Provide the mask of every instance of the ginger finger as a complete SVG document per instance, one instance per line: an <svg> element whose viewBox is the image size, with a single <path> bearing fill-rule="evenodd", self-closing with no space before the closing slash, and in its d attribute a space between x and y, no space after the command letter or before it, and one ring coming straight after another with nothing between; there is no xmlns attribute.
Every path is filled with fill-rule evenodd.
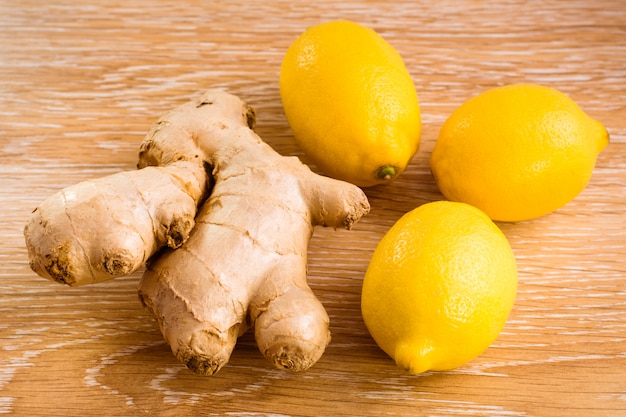
<svg viewBox="0 0 626 417"><path fill-rule="evenodd" d="M329 318L322 304L315 296L306 283L304 287L290 286L277 296L259 306L251 308L251 312L257 344L259 349L263 354L275 367L296 372L304 370L313 365L322 355L331 338L329 330Z"/></svg>
<svg viewBox="0 0 626 417"><path fill-rule="evenodd" d="M180 162L173 165L119 173L73 185L54 194L35 209L24 230L31 267L40 276L73 286L95 283L131 273L143 265L148 258L161 246L179 247L186 239L193 227L197 206L206 190L206 174L197 178L197 169L193 164Z"/></svg>

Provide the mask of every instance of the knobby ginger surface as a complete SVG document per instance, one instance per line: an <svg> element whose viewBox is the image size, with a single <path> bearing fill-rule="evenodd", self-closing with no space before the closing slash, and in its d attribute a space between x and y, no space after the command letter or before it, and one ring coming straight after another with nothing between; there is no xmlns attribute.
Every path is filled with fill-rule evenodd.
<svg viewBox="0 0 626 417"><path fill-rule="evenodd" d="M285 157L278 154L253 131L254 111L237 97L220 90L209 91L163 115L150 129L141 146L138 170L84 182L58 192L36 208L24 230L33 270L41 276L74 286L98 282L134 272L148 262L139 287L140 301L154 316L177 358L195 372L208 375L217 372L228 360L238 336L253 327L259 350L277 367L297 371L307 369L320 358L330 340L328 315L306 282L307 247L315 225L349 228L370 210L365 193L354 185L315 174L295 157Z"/></svg>

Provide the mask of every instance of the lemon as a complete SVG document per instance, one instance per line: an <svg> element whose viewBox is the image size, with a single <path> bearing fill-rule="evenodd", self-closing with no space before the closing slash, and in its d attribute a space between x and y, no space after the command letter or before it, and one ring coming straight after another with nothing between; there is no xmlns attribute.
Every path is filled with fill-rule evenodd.
<svg viewBox="0 0 626 417"><path fill-rule="evenodd" d="M461 366L481 354L499 335L512 309L517 291L517 269L514 255L506 237L483 211L464 203L445 201L437 201L420 206L401 217L382 238L374 252L364 278L361 299L362 315L368 330L381 349L394 359L397 365L414 374L430 370L447 370Z"/></svg>
<svg viewBox="0 0 626 417"><path fill-rule="evenodd" d="M310 27L295 40L287 50L280 68L280 92L286 117L296 140L309 159L326 175L365 187L388 182L402 173L418 149L421 130L420 110L415 86L399 53L373 30L354 22L342 20L326 22Z"/></svg>
<svg viewBox="0 0 626 417"><path fill-rule="evenodd" d="M571 98L559 91L545 86L530 84L515 84L488 90L462 104L446 121L442 127L431 156L430 166L439 188L447 199L469 203L483 210L494 220L507 221L522 221L545 215L563 206L579 194L587 185L595 165L597 156L608 143L609 136L604 126L584 113Z"/></svg>

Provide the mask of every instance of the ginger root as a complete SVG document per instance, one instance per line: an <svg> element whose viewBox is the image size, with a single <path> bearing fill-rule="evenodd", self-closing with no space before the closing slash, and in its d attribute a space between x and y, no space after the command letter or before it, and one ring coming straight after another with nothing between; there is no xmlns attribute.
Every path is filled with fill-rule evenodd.
<svg viewBox="0 0 626 417"><path fill-rule="evenodd" d="M139 300L155 317L165 338L177 358L193 371L206 375L214 374L228 361L238 337L252 327L260 352L277 367L294 371L306 370L320 358L330 340L329 316L306 282L307 249L315 225L349 228L370 210L365 193L354 185L315 174L295 157L285 157L278 154L253 131L254 111L237 97L219 90L209 90L205 94L166 113L152 126L141 146L137 171L126 172L81 183L58 192L38 207L25 227L25 235L32 269L41 276L71 285L88 284L131 273L147 264L139 285Z"/></svg>

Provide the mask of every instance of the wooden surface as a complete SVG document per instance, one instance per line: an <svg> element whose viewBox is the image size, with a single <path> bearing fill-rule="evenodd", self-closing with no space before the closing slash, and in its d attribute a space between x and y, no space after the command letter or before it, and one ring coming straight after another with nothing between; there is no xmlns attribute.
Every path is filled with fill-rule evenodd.
<svg viewBox="0 0 626 417"><path fill-rule="evenodd" d="M0 9L0 413L21 416L464 416L626 416L626 3L606 0L349 2L327 1L166 1L1 0ZM288 45L309 25L336 18L350 18L376 29L402 54L417 86L423 117L422 146L406 173L391 186L367 189L373 212L350 232L317 229L310 248L310 283L330 314L333 341L319 363L306 373L296 375L273 369L261 356L250 335L242 336L230 362L216 377L198 377L177 363L151 317L141 309L135 292L140 273L98 285L71 289L38 277L29 268L21 229L33 208L54 192L85 179L134 168L138 145L149 125L163 112L210 86L220 86L242 97L257 109L259 133L280 153L301 156L283 114L278 91L279 64ZM373 343L362 322L359 307L361 281L373 249L384 233L402 214L423 203L442 198L428 169L428 159L443 120L463 101L491 87L516 82L534 82L558 88L571 96L584 110L607 126L612 141L599 157L590 185L574 201L552 214L536 220L514 224L499 224L510 240L519 264L520 280L518 300L502 335L483 355L458 370L412 376L397 367Z"/></svg>

